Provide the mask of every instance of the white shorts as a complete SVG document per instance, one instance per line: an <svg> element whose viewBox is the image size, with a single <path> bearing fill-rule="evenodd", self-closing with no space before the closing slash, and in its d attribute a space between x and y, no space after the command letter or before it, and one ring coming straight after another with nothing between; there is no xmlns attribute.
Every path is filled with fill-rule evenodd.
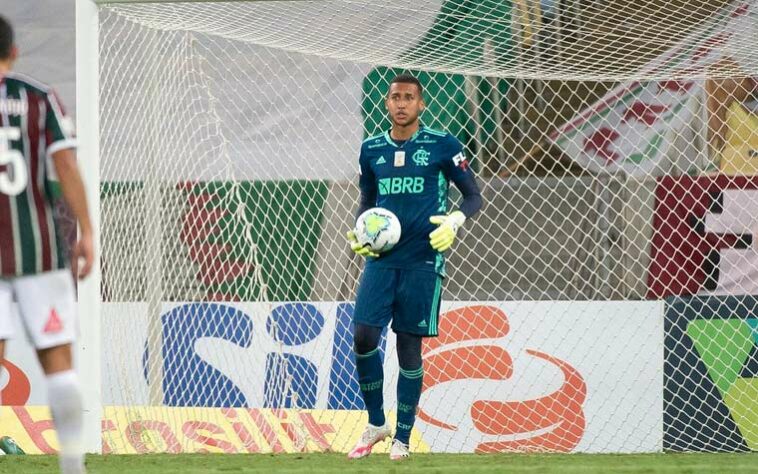
<svg viewBox="0 0 758 474"><path fill-rule="evenodd" d="M0 340L6 340L14 335L14 324L11 318L11 308L14 297L17 302L21 319L28 335L37 349L45 349L65 344L73 343L78 332L74 283L70 270L58 270L52 272L0 280Z"/></svg>

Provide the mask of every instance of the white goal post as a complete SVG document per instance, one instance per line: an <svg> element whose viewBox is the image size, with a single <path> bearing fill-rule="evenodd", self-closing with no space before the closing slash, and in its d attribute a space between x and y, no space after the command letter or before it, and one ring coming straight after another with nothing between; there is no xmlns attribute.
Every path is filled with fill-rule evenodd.
<svg viewBox="0 0 758 474"><path fill-rule="evenodd" d="M94 231L94 244L96 255L100 256L100 188L99 121L98 14L97 5L90 0L76 0L76 95L78 142L78 158L87 196L91 220ZM96 260L91 275L78 285L78 298L80 327L76 365L82 381L86 453L102 453L102 437L101 422L103 417L101 383L101 298L100 290L101 282L100 263Z"/></svg>
<svg viewBox="0 0 758 474"><path fill-rule="evenodd" d="M446 129L462 142L483 192L485 207L465 228L449 256L438 337L424 346L425 381L411 447L418 452L582 452L741 451L758 449L758 384L758 59L758 0L611 0L595 1L483 0L77 0L77 123L80 159L97 234L99 265L78 290L81 319L78 364L84 385L89 453L344 451L359 435L365 421L352 358L350 320L362 263L343 242L357 206L357 158L362 142L378 147L388 126L382 101L391 78L404 71L417 75L425 86L427 142ZM392 333L383 341L385 406L394 421L397 367Z"/></svg>

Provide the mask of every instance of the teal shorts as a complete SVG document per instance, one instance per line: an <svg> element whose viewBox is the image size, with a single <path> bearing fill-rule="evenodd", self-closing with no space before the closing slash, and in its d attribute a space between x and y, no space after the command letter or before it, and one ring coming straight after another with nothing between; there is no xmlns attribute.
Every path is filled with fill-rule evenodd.
<svg viewBox="0 0 758 474"><path fill-rule="evenodd" d="M419 270L380 268L367 266L363 273L357 293L354 314L354 323L377 327L385 327L391 322L392 331L429 337L438 335L438 325L442 288L442 277L436 273Z"/></svg>

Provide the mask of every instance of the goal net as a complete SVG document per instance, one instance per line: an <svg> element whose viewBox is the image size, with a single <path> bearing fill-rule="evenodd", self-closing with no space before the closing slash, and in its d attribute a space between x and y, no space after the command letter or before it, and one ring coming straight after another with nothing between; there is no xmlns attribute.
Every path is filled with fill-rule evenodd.
<svg viewBox="0 0 758 474"><path fill-rule="evenodd" d="M483 193L484 209L466 225L449 255L437 338L424 342L424 386L410 447L415 452L648 452L666 450L738 451L758 448L758 207L758 1L660 0L418 0L250 1L224 2L99 2L99 104L103 370L103 450L111 453L347 451L366 424L352 352L353 301L363 263L344 241L358 204L358 154L363 140L390 128L383 101L392 78L403 71L416 75L425 86L424 126L453 133L463 143ZM394 424L398 370L393 332L382 339L385 409ZM452 207L460 197L451 187Z"/></svg>

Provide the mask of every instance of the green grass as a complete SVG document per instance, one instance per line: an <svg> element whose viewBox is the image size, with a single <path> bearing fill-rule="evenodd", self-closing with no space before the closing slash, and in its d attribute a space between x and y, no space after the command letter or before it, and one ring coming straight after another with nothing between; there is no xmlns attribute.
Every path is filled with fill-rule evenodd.
<svg viewBox="0 0 758 474"><path fill-rule="evenodd" d="M246 473L255 472L280 473L397 473L411 472L431 473L444 472L470 474L477 473L558 473L562 474L595 473L758 473L758 453L744 454L661 454L639 455L430 455L414 455L411 459L401 462L392 462L383 455L374 455L367 459L349 462L343 454L263 455L157 455L91 456L87 458L88 473L92 474L109 473L135 473L144 474ZM5 456L0 459L0 473L57 473L57 462L54 456Z"/></svg>

